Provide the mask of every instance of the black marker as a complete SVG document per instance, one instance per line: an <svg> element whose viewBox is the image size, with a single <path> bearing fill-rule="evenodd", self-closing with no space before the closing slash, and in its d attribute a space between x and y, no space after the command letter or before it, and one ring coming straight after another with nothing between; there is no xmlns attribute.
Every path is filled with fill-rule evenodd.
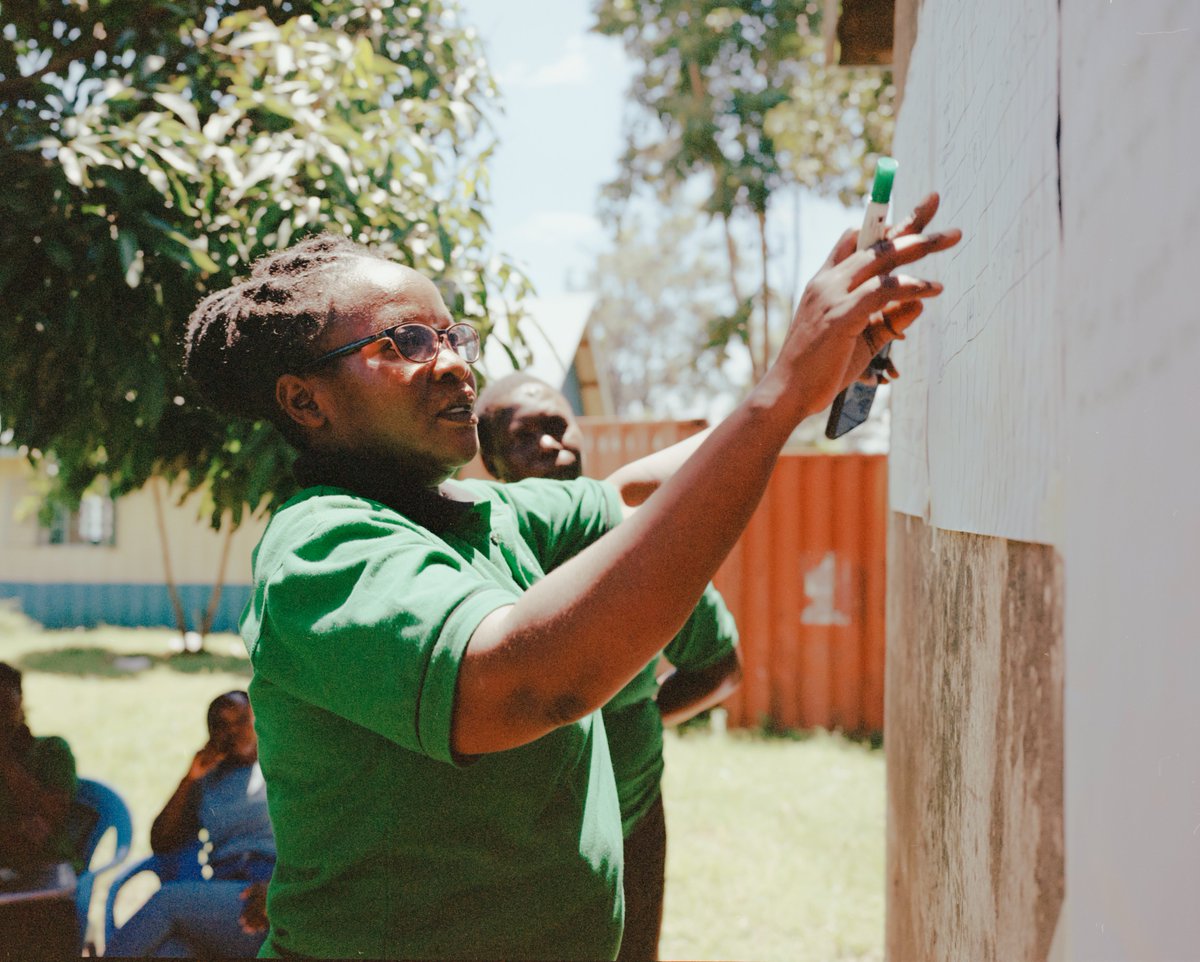
<svg viewBox="0 0 1200 962"><path fill-rule="evenodd" d="M870 199L858 237L857 250L862 250L884 238L887 227L887 218L893 184L898 162L890 157L880 157L877 163ZM877 385L856 381L838 394L832 405L825 432L827 438L836 439L864 422L869 415ZM870 369L885 372L890 343L882 348L870 362Z"/></svg>

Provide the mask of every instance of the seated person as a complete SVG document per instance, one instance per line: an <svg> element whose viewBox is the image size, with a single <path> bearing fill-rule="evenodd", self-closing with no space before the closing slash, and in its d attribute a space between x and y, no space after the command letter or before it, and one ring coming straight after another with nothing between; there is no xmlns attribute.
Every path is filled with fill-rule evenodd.
<svg viewBox="0 0 1200 962"><path fill-rule="evenodd" d="M275 841L268 816L264 781L259 764L253 713L245 691L231 691L216 698L208 708L209 740L193 758L189 770L151 827L150 841L155 854L162 854L195 843L204 828L212 849L208 862L213 872L211 879L166 882L116 933L104 954L112 956L256 956L266 930L241 921L244 904L264 888L275 864Z"/></svg>
<svg viewBox="0 0 1200 962"><path fill-rule="evenodd" d="M637 676L606 703L602 711L616 783L622 823L624 863L625 927L617 962L649 962L658 958L665 881L666 827L661 790L664 724L677 724L722 701L737 687L741 678L736 626L720 595L710 583L684 627L662 652L674 670L657 680L658 657L653 658ZM487 470L500 481L515 482L530 478L576 479L582 475L582 433L566 397L546 383L522 372L491 382L480 394L476 406L481 457Z"/></svg>
<svg viewBox="0 0 1200 962"><path fill-rule="evenodd" d="M74 854L68 830L68 815L77 787L75 760L67 743L60 737L34 737L25 721L21 672L6 663L0 663L0 890L6 893L43 887L61 864L73 862ZM73 898L14 902L0 906L0 960L9 958L8 949L20 947L22 960L78 953L75 907Z"/></svg>

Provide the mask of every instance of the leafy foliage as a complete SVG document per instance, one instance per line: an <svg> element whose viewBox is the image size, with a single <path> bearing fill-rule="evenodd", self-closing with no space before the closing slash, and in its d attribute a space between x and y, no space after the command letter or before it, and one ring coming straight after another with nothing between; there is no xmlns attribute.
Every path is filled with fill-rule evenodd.
<svg viewBox="0 0 1200 962"><path fill-rule="evenodd" d="M704 209L722 221L727 239L729 306L707 319L714 345L720 348L736 340L752 346L755 375L761 374L769 360L771 326L786 322L765 274L769 253L767 222L773 200L785 189L805 188L856 202L867 188L875 160L890 144L894 91L889 74L874 70L846 70L824 66L821 37L821 4L816 0L596 0L596 32L619 38L637 68L630 94L638 109L630 114L620 176L605 189L613 219L643 190L664 204L675 202L700 182L705 193ZM738 248L745 226L757 230L761 272L756 293L748 298L740 290ZM757 330L751 326L756 307L762 321Z"/></svg>
<svg viewBox="0 0 1200 962"><path fill-rule="evenodd" d="M681 399L717 401L720 394L735 400L738 391L728 369L728 337L716 336L695 319L708 316L710 326L736 324L738 319L709 317L714 302L720 303L720 251L704 241L696 214L678 210L661 222L638 219L623 223L611 247L599 256L592 282L598 294L588 323L603 378L607 381L616 415L626 417L664 417L709 416L712 411L680 408ZM685 248L696 252L692 259L680 259L677 252Z"/></svg>
<svg viewBox="0 0 1200 962"><path fill-rule="evenodd" d="M227 422L195 403L180 370L180 336L187 317L205 291L229 285L256 257L319 230L342 231L432 276L442 284L450 307L523 354L519 325L528 282L487 248L487 112L496 95L475 34L461 23L453 0L328 0L321 2L6 0L0 13L0 218L0 291L9 309L0 337L5 370L0 409L6 437L55 467L55 496L71 503L100 477L120 496L156 474L206 492L212 523L277 503L291 492L290 453L270 425Z"/></svg>

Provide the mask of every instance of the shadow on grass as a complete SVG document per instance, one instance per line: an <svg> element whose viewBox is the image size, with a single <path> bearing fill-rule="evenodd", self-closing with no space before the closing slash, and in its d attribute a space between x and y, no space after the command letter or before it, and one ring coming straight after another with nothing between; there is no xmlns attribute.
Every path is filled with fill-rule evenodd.
<svg viewBox="0 0 1200 962"><path fill-rule="evenodd" d="M76 646L27 653L14 663L18 669L53 674L95 678L130 678L162 666L186 674L227 673L251 676L252 668L248 659L227 655L219 655L207 652L185 653L167 655L120 652L97 646L88 647Z"/></svg>

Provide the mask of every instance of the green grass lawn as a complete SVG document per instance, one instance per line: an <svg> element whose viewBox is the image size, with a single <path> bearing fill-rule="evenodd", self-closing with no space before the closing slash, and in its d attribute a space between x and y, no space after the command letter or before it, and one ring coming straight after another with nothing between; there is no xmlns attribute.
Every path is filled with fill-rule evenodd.
<svg viewBox="0 0 1200 962"><path fill-rule="evenodd" d="M667 889L662 959L791 961L882 958L883 901L884 778L883 753L830 734L791 739L740 733L717 734L700 724L667 736L665 794L669 836ZM0 657L24 671L27 712L34 734L61 734L71 743L81 775L103 779L121 791L135 817L132 859L149 853L148 827L205 739L204 713L209 701L221 692L246 686L251 673L239 640L231 635L210 636L205 654L169 656L170 631L106 628L89 631L40 631L0 609ZM93 919L99 926L107 879L99 879L93 903ZM130 909L149 892L146 887L131 890Z"/></svg>
<svg viewBox="0 0 1200 962"><path fill-rule="evenodd" d="M833 960L883 960L884 840L884 753L823 731L797 740L736 731L723 735L689 729L680 734L667 732L664 792L668 829L668 868L661 955L663 959L829 962Z"/></svg>

